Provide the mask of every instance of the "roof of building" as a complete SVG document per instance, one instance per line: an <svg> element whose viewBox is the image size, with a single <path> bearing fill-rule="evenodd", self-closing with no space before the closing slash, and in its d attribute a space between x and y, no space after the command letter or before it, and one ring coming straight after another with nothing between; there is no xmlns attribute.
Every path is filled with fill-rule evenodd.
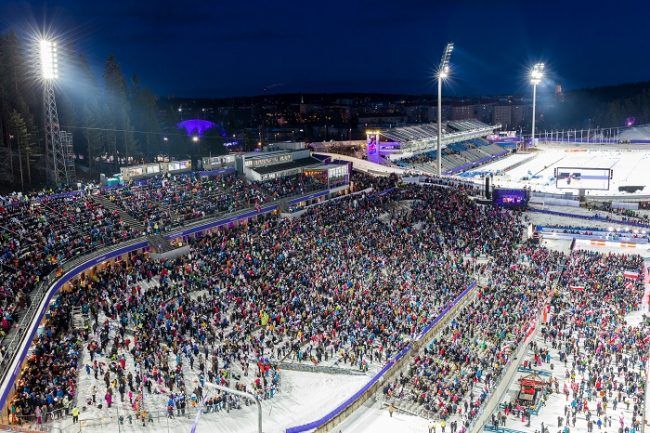
<svg viewBox="0 0 650 433"><path fill-rule="evenodd" d="M320 161L314 158L304 158L284 163L275 164L261 167L250 168L260 174L265 174L282 171L298 168L311 166L316 165L320 165Z"/></svg>

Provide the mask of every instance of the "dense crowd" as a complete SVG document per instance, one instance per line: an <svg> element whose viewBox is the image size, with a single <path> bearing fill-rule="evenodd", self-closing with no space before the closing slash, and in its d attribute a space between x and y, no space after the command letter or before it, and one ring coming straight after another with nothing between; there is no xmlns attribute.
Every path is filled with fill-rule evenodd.
<svg viewBox="0 0 650 433"><path fill-rule="evenodd" d="M498 382L504 369L531 327L549 290L548 273L554 269L561 257L557 253L524 245L515 250L512 246L495 254L495 265L485 279L474 301L464 306L458 314L433 341L426 346L423 353L416 356L407 369L393 382L386 385L383 390L387 397L406 404L414 411L429 417L460 423L460 431L465 431L469 426L469 422L476 417L483 403Z"/></svg>
<svg viewBox="0 0 650 433"><path fill-rule="evenodd" d="M191 256L166 262L137 259L114 265L78 281L72 290L59 295L60 315L70 317L73 304L89 315L91 324L85 332L71 331L53 316L48 322L48 333L37 340L34 356L29 360L13 405L21 415L65 409L74 400L96 405L97 395L78 395L69 378L79 374L97 379L93 385L108 406L118 394L137 410L142 386L147 394L166 395L174 402L199 400L204 392L203 382L224 383L257 393L266 399L278 392L280 376L273 364L278 360L288 358L311 363L332 363L364 370L372 363L381 365L405 345L468 284L477 264L464 256L480 255L515 243L519 233L514 214L474 204L461 190L410 186L390 192L344 198L312 209L300 219L269 219L210 234L194 242ZM480 230L459 223L459 217L481 222L500 221L493 230ZM43 370L43 365L63 365L67 367Z"/></svg>
<svg viewBox="0 0 650 433"><path fill-rule="evenodd" d="M84 254L101 246L110 245L135 236L133 230L121 220L119 213L109 211L90 197L78 195L54 198L47 196L30 197L23 195L16 194L0 198L0 312L2 319L0 326L0 335L5 335L16 319L16 314L30 303L29 295L44 276L56 269L65 261Z"/></svg>
<svg viewBox="0 0 650 433"><path fill-rule="evenodd" d="M56 414L78 411L78 405L98 412L116 405L141 418L146 411L163 410L170 418L205 400L205 411L229 410L244 404L238 398L207 390L206 382L232 387L268 399L282 392L282 377L277 367L279 360L363 370L382 365L410 342L477 277L480 283L474 298L383 391L396 405L408 404L432 417L447 420L463 433L478 414L551 293L550 276L567 257L541 247L521 243L522 229L519 213L476 204L470 197L479 191L468 185L396 185L396 177L377 179L355 174L351 181L374 191L327 202L309 209L298 218L267 217L207 234L192 240L190 255L161 262L139 254L78 278L71 288L58 296L28 358L9 408L13 418L44 422ZM550 323L544 332L569 345L563 327L594 326L584 347L572 352L586 354L585 347L593 347L598 355L575 367L611 369L625 351L631 365L642 361L646 329L621 327L621 316L635 307L633 299L624 299L621 270L639 267L638 259L573 253L559 284L567 287L592 274L595 294L602 290L606 296L589 295L589 299L553 297ZM109 196L117 205L145 222L151 232L182 221L243 207L242 203L257 203L323 187L317 180L300 177L252 185L232 175L208 179L188 175L158 178L141 185L115 190ZM626 393L641 401L638 373L625 370L622 383ZM605 321L581 313L573 321L561 319L563 312L574 312L578 306L600 312ZM75 224L82 224L100 208L90 207L76 214ZM75 307L88 319L83 326L72 327ZM619 343L606 340L616 334Z"/></svg>
<svg viewBox="0 0 650 433"><path fill-rule="evenodd" d="M591 432L595 429L623 433L640 431L645 399L645 382L644 373L650 341L650 323L642 318L632 318L639 309L644 286L635 277L642 271L642 260L640 256L606 255L583 251L574 251L562 276L562 284L554 294L550 305L548 322L541 328L541 336L531 344L530 354L524 362L535 368L556 370L555 379L541 398L543 404L550 400L555 401L541 407L539 414L541 419L557 421L557 429L562 432L578 431ZM502 422L512 424L512 415L517 419L517 401L509 402L505 412L498 415ZM554 427L555 422L547 422L539 430Z"/></svg>
<svg viewBox="0 0 650 433"><path fill-rule="evenodd" d="M135 181L124 187L107 191L103 194L108 199L143 223L147 233L156 233L181 225L190 221L260 205L269 201L327 188L327 184L313 177L300 174L262 182L250 182L234 173L212 176L202 176L196 173L187 173L176 175L167 174L140 181Z"/></svg>

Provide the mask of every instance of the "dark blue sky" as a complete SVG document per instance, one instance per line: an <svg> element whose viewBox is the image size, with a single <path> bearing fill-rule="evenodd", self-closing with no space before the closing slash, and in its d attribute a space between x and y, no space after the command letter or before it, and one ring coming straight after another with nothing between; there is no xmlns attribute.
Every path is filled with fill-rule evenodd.
<svg viewBox="0 0 650 433"><path fill-rule="evenodd" d="M449 87L453 93L470 95L520 92L526 89L525 70L534 61L546 61L552 82L560 82L566 89L636 81L650 80L650 3L646 0L607 2L603 0L547 1L379 0L278 1L214 0L71 0L29 1L0 0L0 30L12 28L20 32L41 27L44 22L84 53L99 74L106 56L113 52L127 75L137 73L145 84L161 95L211 97L288 92L325 92L348 91L405 93L431 93L435 91L432 76L446 41L453 40L457 48L452 59L453 79Z"/></svg>

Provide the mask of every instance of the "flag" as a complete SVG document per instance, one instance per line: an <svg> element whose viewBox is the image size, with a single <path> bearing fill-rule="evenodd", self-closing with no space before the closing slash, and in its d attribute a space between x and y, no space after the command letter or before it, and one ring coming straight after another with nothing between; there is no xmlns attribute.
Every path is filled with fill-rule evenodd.
<svg viewBox="0 0 650 433"><path fill-rule="evenodd" d="M585 287L583 286L578 286L572 285L571 284L570 289L578 291L584 291L585 289Z"/></svg>
<svg viewBox="0 0 650 433"><path fill-rule="evenodd" d="M626 279L635 281L639 279L639 273L634 271L624 271L623 274L624 278Z"/></svg>
<svg viewBox="0 0 650 433"><path fill-rule="evenodd" d="M625 284L624 283L626 289L631 290L634 288L635 284L634 282L630 281L626 281Z"/></svg>

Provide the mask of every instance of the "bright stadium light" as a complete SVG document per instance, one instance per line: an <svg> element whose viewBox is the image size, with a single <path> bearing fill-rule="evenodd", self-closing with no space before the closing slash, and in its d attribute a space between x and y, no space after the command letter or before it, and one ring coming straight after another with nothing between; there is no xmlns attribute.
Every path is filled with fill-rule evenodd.
<svg viewBox="0 0 650 433"><path fill-rule="evenodd" d="M39 50L41 65L41 75L44 80L54 80L58 78L58 66L56 42L45 40L39 40Z"/></svg>
<svg viewBox="0 0 650 433"><path fill-rule="evenodd" d="M438 86L438 101L437 133L438 137L437 156L437 163L438 175L442 178L441 149L442 123L441 119L442 103L442 81L449 77L450 70L449 63L454 46L453 42L449 42L446 46L439 65L437 74Z"/></svg>
<svg viewBox="0 0 650 433"><path fill-rule="evenodd" d="M536 63L533 67L530 73L530 79L533 86L533 92L532 115L531 140L531 145L535 145L535 137L536 97L536 93L537 85L541 83L544 75L544 63Z"/></svg>

